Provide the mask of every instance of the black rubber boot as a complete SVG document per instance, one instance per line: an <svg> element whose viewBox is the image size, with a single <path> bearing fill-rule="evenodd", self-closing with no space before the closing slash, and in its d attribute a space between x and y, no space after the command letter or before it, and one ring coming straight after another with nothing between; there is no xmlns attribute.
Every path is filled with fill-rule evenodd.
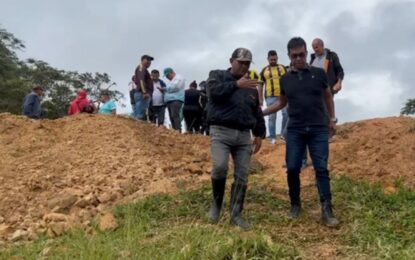
<svg viewBox="0 0 415 260"><path fill-rule="evenodd" d="M291 208L289 214L289 218L293 219L297 219L299 217L301 210L301 203L299 202L294 202L296 203L291 203Z"/></svg>
<svg viewBox="0 0 415 260"><path fill-rule="evenodd" d="M334 217L332 210L332 206L330 201L324 201L322 203L321 220L323 224L329 227L336 227L339 225L339 221Z"/></svg>
<svg viewBox="0 0 415 260"><path fill-rule="evenodd" d="M231 195L230 209L231 217L231 224L235 225L239 227L244 230L248 230L251 227L249 223L243 218L242 214L245 196L246 195L247 185L238 183L234 184L232 184Z"/></svg>
<svg viewBox="0 0 415 260"><path fill-rule="evenodd" d="M217 180L212 178L211 180L212 184L212 189L213 199L212 204L208 213L208 218L210 223L215 224L219 221L220 217L221 208L222 206L225 188L226 180L226 178Z"/></svg>

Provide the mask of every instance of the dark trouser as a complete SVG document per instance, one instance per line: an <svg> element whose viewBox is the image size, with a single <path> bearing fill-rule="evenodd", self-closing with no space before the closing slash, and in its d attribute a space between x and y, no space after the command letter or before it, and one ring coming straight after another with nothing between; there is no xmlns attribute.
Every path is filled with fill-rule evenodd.
<svg viewBox="0 0 415 260"><path fill-rule="evenodd" d="M288 122L289 122L288 109L288 105L282 109L282 118L281 133L279 134L285 138L286 138Z"/></svg>
<svg viewBox="0 0 415 260"><path fill-rule="evenodd" d="M202 122L202 111L200 110L187 110L186 107L183 110L183 114L186 125L187 131L193 133L199 133Z"/></svg>
<svg viewBox="0 0 415 260"><path fill-rule="evenodd" d="M173 129L181 131L181 123L182 119L181 114L182 112L183 102L179 101L171 101L167 103L167 107L169 112L169 115L171 123Z"/></svg>
<svg viewBox="0 0 415 260"><path fill-rule="evenodd" d="M149 110L150 121L153 123L157 124L159 126L164 124L165 110L166 107L163 105L161 106L151 106Z"/></svg>
<svg viewBox="0 0 415 260"><path fill-rule="evenodd" d="M284 138L285 139L287 139L287 132L289 120L288 111L288 105L285 107L284 107L282 111L283 117L282 121L281 134ZM303 157L302 164L304 167L307 166L307 147L304 152Z"/></svg>
<svg viewBox="0 0 415 260"><path fill-rule="evenodd" d="M234 177L235 183L246 185L248 181L248 172L251 155L251 134L249 130L240 130L219 126L212 125L210 128L211 145L212 167L212 171L211 178L216 179L224 179L227 175L229 156L231 154L234 164Z"/></svg>
<svg viewBox="0 0 415 260"><path fill-rule="evenodd" d="M200 131L201 134L205 134L209 136L209 126L207 120L207 113L206 109L205 109L202 114L202 123Z"/></svg>
<svg viewBox="0 0 415 260"><path fill-rule="evenodd" d="M329 145L328 141L329 137L329 132L327 127L289 127L287 132L286 147L287 177L290 198L292 204L296 204L300 203L300 173L304 154L307 146L309 150L316 175L316 182L321 202L326 201L331 201L331 194L329 173L327 167L329 152Z"/></svg>

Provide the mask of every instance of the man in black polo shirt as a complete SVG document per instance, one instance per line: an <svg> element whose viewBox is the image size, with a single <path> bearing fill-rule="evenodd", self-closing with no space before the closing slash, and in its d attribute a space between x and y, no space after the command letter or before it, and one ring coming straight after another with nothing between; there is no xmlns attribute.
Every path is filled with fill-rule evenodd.
<svg viewBox="0 0 415 260"><path fill-rule="evenodd" d="M295 219L299 216L301 208L300 193L300 174L302 163L302 158L306 148L308 148L311 156L316 174L316 181L322 207L322 212L321 219L324 224L331 227L338 226L339 222L334 216L332 212L330 181L327 165L329 152L329 132L335 132L336 120L332 95L327 82L327 76L323 69L308 66L306 60L307 54L306 43L302 38L296 37L289 41L287 47L289 57L292 63L292 70L281 78L281 96L278 102L264 110L264 115L276 112L284 107L289 103L288 111L290 120L287 131L286 150L287 176L291 204L290 217Z"/></svg>
<svg viewBox="0 0 415 260"><path fill-rule="evenodd" d="M230 207L231 223L243 229L247 229L251 226L242 216L244 201L247 188L249 163L252 153L258 152L266 132L265 123L260 106L257 88L258 80L244 77L248 70L252 60L252 54L248 49L238 48L232 53L230 61L232 67L227 70L214 70L210 72L207 82L208 108L208 123L210 127L212 166L211 176L213 195L213 202L208 214L209 222L218 223L223 200L228 167L229 156L232 156L234 167L234 182L231 189L231 198ZM255 137L252 145L251 134Z"/></svg>

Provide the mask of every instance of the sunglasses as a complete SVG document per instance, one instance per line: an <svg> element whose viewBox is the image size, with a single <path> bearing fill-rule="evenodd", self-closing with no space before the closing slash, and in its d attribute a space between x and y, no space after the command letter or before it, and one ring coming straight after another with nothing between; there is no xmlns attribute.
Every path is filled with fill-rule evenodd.
<svg viewBox="0 0 415 260"><path fill-rule="evenodd" d="M294 53L289 55L290 58L294 60L300 58L300 59L304 59L306 56L306 52L303 52L299 53Z"/></svg>
<svg viewBox="0 0 415 260"><path fill-rule="evenodd" d="M244 65L249 66L251 62L249 61L239 61L238 59L238 63L241 65Z"/></svg>

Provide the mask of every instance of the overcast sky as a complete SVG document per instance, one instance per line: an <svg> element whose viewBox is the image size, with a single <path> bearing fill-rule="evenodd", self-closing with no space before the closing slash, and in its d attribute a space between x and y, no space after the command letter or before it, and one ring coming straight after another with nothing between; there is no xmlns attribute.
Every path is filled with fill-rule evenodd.
<svg viewBox="0 0 415 260"><path fill-rule="evenodd" d="M137 0L88 0L57 1L53 0L0 0L0 25L26 43L26 50L18 55L23 58L34 58L43 60L57 68L82 72L107 72L118 85L119 90L127 93L127 85L142 54L149 54L155 57L151 69L173 68L187 79L187 84L194 80L206 80L209 70L228 67L230 54L236 47L246 47L252 50L254 62L252 68L259 70L267 64L266 55L269 49L275 49L279 54L279 63L286 65L288 61L286 45L291 36L301 36L307 41L309 53L312 53L311 42L316 36L322 38L326 46L338 53L345 72L343 90L335 98L337 116L341 122L377 117L398 115L407 98L415 98L415 73L410 65L415 57L415 0L356 0L340 1L324 0L302 1L252 0L225 1L221 0L198 1L184 0L151 0L147 1Z"/></svg>

